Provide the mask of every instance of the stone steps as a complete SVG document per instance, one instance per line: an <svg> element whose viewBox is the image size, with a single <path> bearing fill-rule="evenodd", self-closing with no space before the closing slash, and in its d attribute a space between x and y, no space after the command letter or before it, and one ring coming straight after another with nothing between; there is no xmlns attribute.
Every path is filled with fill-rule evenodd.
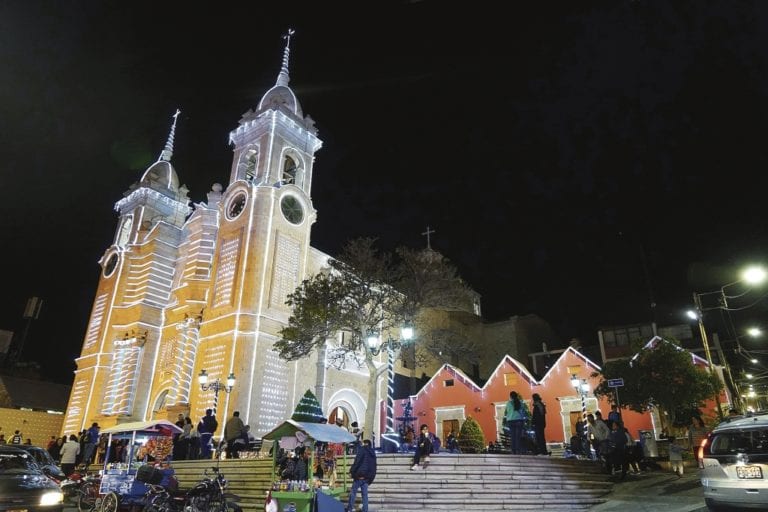
<svg viewBox="0 0 768 512"><path fill-rule="evenodd" d="M377 477L369 492L370 511L379 512L412 512L416 510L565 510L585 510L604 501L612 486L596 462L540 456L519 456L492 454L434 454L426 470L410 471L412 456L408 454L377 454ZM219 468L229 482L228 491L240 497L239 505L247 512L263 510L264 497L271 484L271 459L220 460ZM202 477L204 469L216 466L216 461L176 461L173 466L182 489L192 488ZM343 465L339 460L338 470L340 482ZM351 466L351 456L346 465Z"/></svg>

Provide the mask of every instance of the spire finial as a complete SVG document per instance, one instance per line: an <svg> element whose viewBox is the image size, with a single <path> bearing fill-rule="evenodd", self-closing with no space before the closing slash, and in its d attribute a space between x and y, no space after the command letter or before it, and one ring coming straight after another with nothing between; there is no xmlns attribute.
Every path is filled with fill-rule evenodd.
<svg viewBox="0 0 768 512"><path fill-rule="evenodd" d="M176 125L178 116L181 112L178 108L173 116L173 121L167 141L165 147L161 153L158 161L170 161L173 153L173 148Z"/></svg>
<svg viewBox="0 0 768 512"><path fill-rule="evenodd" d="M295 30L289 28L286 34L282 36L286 41L282 63L281 69L277 79L276 85L284 86L288 86L290 78L289 77L289 65L290 43L291 36L295 33Z"/></svg>

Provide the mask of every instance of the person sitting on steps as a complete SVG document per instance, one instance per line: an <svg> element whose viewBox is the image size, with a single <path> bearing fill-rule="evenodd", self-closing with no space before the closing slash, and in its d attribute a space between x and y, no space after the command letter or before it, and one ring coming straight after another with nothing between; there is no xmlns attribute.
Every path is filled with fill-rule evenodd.
<svg viewBox="0 0 768 512"><path fill-rule="evenodd" d="M414 455L413 464L410 469L413 471L418 470L420 461L423 457L424 462L423 467L424 469L430 461L429 455L432 453L433 445L430 438L428 425L422 423L420 430L420 434L416 442L416 450Z"/></svg>

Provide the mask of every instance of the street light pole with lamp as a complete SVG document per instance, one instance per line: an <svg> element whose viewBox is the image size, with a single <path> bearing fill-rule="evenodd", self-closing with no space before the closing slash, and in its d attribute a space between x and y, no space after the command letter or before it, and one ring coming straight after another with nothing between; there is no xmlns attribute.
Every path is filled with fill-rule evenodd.
<svg viewBox="0 0 768 512"><path fill-rule="evenodd" d="M393 400L394 386L394 364L396 352L404 345L408 343L413 339L414 333L413 327L407 325L401 328L400 338L404 341L395 340L389 335L386 342L382 343L378 335L372 334L366 340L370 351L373 356L378 356L385 348L387 352L387 382L386 405L386 431L381 435L382 443L382 450L386 452L385 441L393 443L396 449L399 445L399 436L394 428L394 404Z"/></svg>
<svg viewBox="0 0 768 512"><path fill-rule="evenodd" d="M695 311L687 311L688 318L697 320L710 373L714 372L714 368L706 330L703 320L703 312L719 309L729 311L728 300L741 297L750 291L752 286L762 283L766 278L766 272L762 267L753 266L747 268L742 274L742 278L733 282L723 285L719 290L701 293L693 292ZM734 400L738 406L741 402L738 389L733 378L730 366L721 348L718 354L723 365L734 393ZM744 292L734 295L728 295L725 289L741 283L750 285ZM702 296L717 295L717 306L703 307L702 302ZM722 412L719 400L719 392L715 396L718 414L722 419Z"/></svg>

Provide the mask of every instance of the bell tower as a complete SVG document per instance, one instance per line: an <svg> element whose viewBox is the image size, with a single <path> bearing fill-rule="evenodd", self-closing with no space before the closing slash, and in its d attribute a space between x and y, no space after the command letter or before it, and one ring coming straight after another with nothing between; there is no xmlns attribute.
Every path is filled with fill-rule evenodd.
<svg viewBox="0 0 768 512"><path fill-rule="evenodd" d="M287 321L291 310L284 302L307 275L310 255L310 232L316 216L311 197L312 172L315 155L322 145L311 118L304 115L296 96L289 86L290 41L294 31L288 30L281 67L275 84L263 95L256 108L245 113L230 137L234 155L229 183L220 200L220 225L212 271L212 285L200 334L200 349L195 368L195 375L205 368L210 379L219 379L223 382L230 373L235 373L237 384L224 402L218 397L219 419L238 409L243 418L258 431L267 430L290 414L295 364L282 361L271 349L279 330ZM192 401L201 412L214 402L211 394L197 389Z"/></svg>

